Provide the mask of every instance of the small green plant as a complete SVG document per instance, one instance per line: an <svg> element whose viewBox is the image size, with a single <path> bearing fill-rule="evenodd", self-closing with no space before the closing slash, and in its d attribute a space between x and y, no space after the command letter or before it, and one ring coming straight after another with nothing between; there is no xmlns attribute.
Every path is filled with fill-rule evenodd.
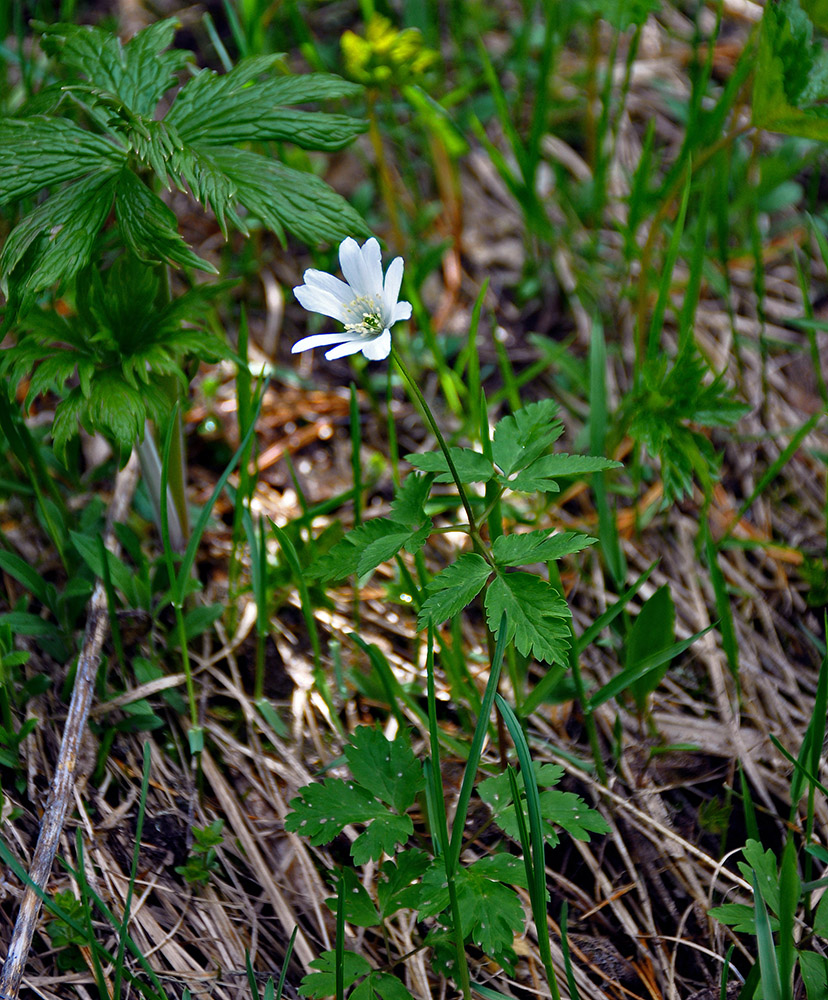
<svg viewBox="0 0 828 1000"><path fill-rule="evenodd" d="M208 882L213 873L219 870L221 865L218 859L216 849L222 842L224 821L220 817L205 827L193 827L192 832L194 841L185 865L177 866L175 870L190 884L202 884Z"/></svg>

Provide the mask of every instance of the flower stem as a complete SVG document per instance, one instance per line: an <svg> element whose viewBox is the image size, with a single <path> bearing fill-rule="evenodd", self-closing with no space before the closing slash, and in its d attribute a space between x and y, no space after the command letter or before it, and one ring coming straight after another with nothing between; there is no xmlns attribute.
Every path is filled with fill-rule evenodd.
<svg viewBox="0 0 828 1000"><path fill-rule="evenodd" d="M394 346L391 347L391 356L406 381L413 396L419 404L434 434L446 460L449 471L455 483L469 523L469 532L475 547L486 560L492 562L488 552L480 537L476 519L472 510L468 495L460 478L449 448L422 392L416 380L410 372Z"/></svg>

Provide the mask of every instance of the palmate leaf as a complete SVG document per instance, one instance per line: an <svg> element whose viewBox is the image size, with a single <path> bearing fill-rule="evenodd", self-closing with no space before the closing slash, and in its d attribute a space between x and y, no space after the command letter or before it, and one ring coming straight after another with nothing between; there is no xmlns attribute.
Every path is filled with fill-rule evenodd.
<svg viewBox="0 0 828 1000"><path fill-rule="evenodd" d="M0 255L0 271L8 277L9 303L3 327L9 326L18 311L29 308L38 292L54 284L65 281L74 276L88 261L99 231L111 208L120 171L102 168L54 195L23 219L10 233Z"/></svg>
<svg viewBox="0 0 828 1000"><path fill-rule="evenodd" d="M392 558L404 548L411 553L418 551L425 543L432 529L430 520L421 527L403 525L385 518L373 518L349 532L324 555L310 566L309 574L324 583L342 579L354 573L364 577L382 563Z"/></svg>
<svg viewBox="0 0 828 1000"><path fill-rule="evenodd" d="M572 615L565 601L549 583L532 574L516 572L512 573L498 573L486 592L485 605L490 629L496 632L505 611L507 620L507 641L514 639L516 648L523 654L546 662L564 664L568 662L570 631L568 620Z"/></svg>
<svg viewBox="0 0 828 1000"><path fill-rule="evenodd" d="M41 46L46 53L57 58L61 65L72 68L96 87L115 97L132 111L141 114L150 114L163 95L175 84L177 75L192 56L184 50L169 49L179 24L178 19L170 18L153 24L139 32L124 46L112 32L100 28L63 23L42 26Z"/></svg>
<svg viewBox="0 0 828 1000"><path fill-rule="evenodd" d="M197 256L177 232L177 221L173 212L130 171L124 171L119 183L115 202L117 218L124 241L140 260L160 262L167 261L184 266L195 267L216 274L217 270L213 265Z"/></svg>
<svg viewBox="0 0 828 1000"><path fill-rule="evenodd" d="M426 853L416 848L398 853L393 860L386 861L380 869L381 877L377 885L377 898L382 919L385 919L401 908L415 908L421 894L419 879L432 863Z"/></svg>
<svg viewBox="0 0 828 1000"><path fill-rule="evenodd" d="M114 167L125 162L125 153L109 140L81 128L68 120L42 117L0 119L0 205L30 196L46 187L76 179L97 170L104 163L111 162Z"/></svg>
<svg viewBox="0 0 828 1000"><path fill-rule="evenodd" d="M346 201L319 178L286 166L280 162L249 151L229 147L213 148L195 145L194 149L204 161L210 160L235 188L237 201L278 235L286 228L305 241L313 243L325 240L338 240L348 235L359 236L370 235L363 219Z"/></svg>
<svg viewBox="0 0 828 1000"><path fill-rule="evenodd" d="M306 148L332 150L340 148L366 129L364 124L348 116L291 110L283 106L359 94L361 87L332 75L318 74L303 76L272 76L278 56L265 56L244 61L222 77L210 70L202 70L181 89L165 119L188 142L204 146L226 146L249 141L289 141ZM258 79L266 73L272 74L264 79Z"/></svg>
<svg viewBox="0 0 828 1000"><path fill-rule="evenodd" d="M88 395L84 394L80 386L74 388L56 408L52 431L55 453L64 462L68 443L78 433L78 423L89 433L102 433L119 448L123 462L127 460L134 443L142 438L146 420L161 421L169 409L168 396L154 380L138 389L130 385L116 369L97 372L89 387Z"/></svg>

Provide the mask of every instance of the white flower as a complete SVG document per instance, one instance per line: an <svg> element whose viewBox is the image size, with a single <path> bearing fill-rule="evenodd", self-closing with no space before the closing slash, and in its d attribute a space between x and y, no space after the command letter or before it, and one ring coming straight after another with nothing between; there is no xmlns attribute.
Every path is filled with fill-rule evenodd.
<svg viewBox="0 0 828 1000"><path fill-rule="evenodd" d="M390 329L396 322L410 318L413 309L408 301L398 301L404 266L403 259L399 256L391 262L383 279L380 247L376 238L369 238L361 248L353 238L348 237L340 244L339 255L340 264L347 283L327 273L314 269L306 270L303 276L305 283L293 289L297 299L306 310L323 314L341 322L345 329L339 333L316 334L302 339L292 346L292 354L320 346L337 345L325 353L325 357L330 360L361 352L370 360L381 360L389 356L391 345Z"/></svg>

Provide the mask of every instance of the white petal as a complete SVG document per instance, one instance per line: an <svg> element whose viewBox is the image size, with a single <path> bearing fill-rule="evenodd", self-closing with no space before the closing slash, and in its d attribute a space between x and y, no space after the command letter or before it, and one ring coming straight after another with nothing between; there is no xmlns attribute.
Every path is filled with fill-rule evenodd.
<svg viewBox="0 0 828 1000"><path fill-rule="evenodd" d="M378 241L374 238L369 239L361 249L353 238L348 237L341 243L339 256L342 273L357 295L380 298L382 294L382 277L381 254Z"/></svg>
<svg viewBox="0 0 828 1000"><path fill-rule="evenodd" d="M349 315L346 311L341 299L331 291L311 285L306 284L294 287L294 294L302 306L310 312L317 312L337 320L344 324L349 322Z"/></svg>
<svg viewBox="0 0 828 1000"><path fill-rule="evenodd" d="M367 359L373 361L378 361L387 358L390 352L391 346L391 338L389 329L384 329L381 335L370 341L364 343L362 347L362 352Z"/></svg>
<svg viewBox="0 0 828 1000"><path fill-rule="evenodd" d="M354 293L349 285L332 275L316 269L309 269L304 272L303 279L306 285L324 290L331 293L345 305L353 301Z"/></svg>
<svg viewBox="0 0 828 1000"><path fill-rule="evenodd" d="M402 320L409 320L412 314L412 304L404 300L395 305L390 325Z"/></svg>
<svg viewBox="0 0 828 1000"><path fill-rule="evenodd" d="M291 353L297 353L317 347L340 343L349 336L345 333L329 333L312 335L302 339L295 343L291 349Z"/></svg>
<svg viewBox="0 0 828 1000"><path fill-rule="evenodd" d="M328 360L334 360L349 355L357 353L362 349L362 342L359 340L353 340L339 345L326 353L324 357Z"/></svg>
<svg viewBox="0 0 828 1000"><path fill-rule="evenodd" d="M387 270L384 281L383 298L383 316L391 321L398 298L403 275L404 263L402 257L397 257L392 261Z"/></svg>

